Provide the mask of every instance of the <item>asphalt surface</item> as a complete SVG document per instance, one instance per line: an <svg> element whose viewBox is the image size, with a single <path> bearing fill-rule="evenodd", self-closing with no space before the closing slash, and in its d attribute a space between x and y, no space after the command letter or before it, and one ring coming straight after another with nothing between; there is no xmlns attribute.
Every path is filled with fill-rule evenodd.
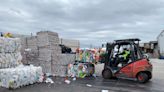
<svg viewBox="0 0 164 92"><path fill-rule="evenodd" d="M113 79L107 80L103 79L100 75L101 74L101 70L103 65L100 65L96 66L97 71L97 75L100 77L93 78L95 77L89 77L82 79L78 79L75 81L74 81L71 79L70 78L71 83L69 84L64 83L64 78L57 77L53 77L54 83L54 84L47 83L43 83L31 85L23 87L13 90L6 89L4 88L0 88L0 92L100 92L103 90L108 90L108 92L164 92L164 60L152 59L151 59L153 66L153 77L149 82L145 84L141 84L135 81L126 80L122 79Z"/></svg>

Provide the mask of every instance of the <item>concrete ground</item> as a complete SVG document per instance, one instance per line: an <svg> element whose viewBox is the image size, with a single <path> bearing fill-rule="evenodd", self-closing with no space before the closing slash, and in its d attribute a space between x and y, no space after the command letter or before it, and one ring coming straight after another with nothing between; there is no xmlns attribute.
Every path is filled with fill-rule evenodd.
<svg viewBox="0 0 164 92"><path fill-rule="evenodd" d="M134 81L119 79L104 80L100 75L101 75L101 71L103 67L103 65L100 65L96 66L97 71L97 75L99 75L100 76L96 78L92 77L88 77L83 79L77 79L76 81L72 81L70 78L71 82L72 83L68 84L64 83L64 78L55 77L53 79L55 83L53 84L49 84L43 83L26 86L18 89L13 90L9 90L4 88L0 88L0 92L100 92L103 90L108 90L108 92L164 92L164 60L152 59L151 59L153 66L153 77L151 81L145 84L140 84ZM88 85L90 86L87 86Z"/></svg>

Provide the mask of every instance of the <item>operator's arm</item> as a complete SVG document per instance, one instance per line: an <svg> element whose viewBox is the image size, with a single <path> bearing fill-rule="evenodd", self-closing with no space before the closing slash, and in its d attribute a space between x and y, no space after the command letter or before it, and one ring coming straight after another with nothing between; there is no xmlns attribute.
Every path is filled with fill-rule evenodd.
<svg viewBox="0 0 164 92"><path fill-rule="evenodd" d="M125 51L124 51L121 53L117 55L121 55L125 54Z"/></svg>

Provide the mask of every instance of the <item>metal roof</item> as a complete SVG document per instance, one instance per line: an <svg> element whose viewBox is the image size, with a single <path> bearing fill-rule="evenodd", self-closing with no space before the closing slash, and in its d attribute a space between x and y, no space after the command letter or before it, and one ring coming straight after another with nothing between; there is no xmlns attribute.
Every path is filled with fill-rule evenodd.
<svg viewBox="0 0 164 92"><path fill-rule="evenodd" d="M130 41L134 41L132 42L137 41L142 41L138 38L131 38L129 39L125 39L115 40L115 42L124 42L127 41L125 42Z"/></svg>

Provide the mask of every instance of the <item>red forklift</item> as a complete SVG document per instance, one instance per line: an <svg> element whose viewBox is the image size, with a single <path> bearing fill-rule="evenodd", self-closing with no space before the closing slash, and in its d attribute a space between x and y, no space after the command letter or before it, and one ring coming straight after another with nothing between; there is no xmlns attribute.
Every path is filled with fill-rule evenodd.
<svg viewBox="0 0 164 92"><path fill-rule="evenodd" d="M112 43L107 43L106 50L107 54L105 58L105 62L103 72L102 70L102 75L104 79L110 79L116 77L116 78L120 78L127 79L136 80L141 83L145 83L149 81L152 77L152 65L147 57L142 52L139 48L139 43L140 39L136 38L132 39L128 39L116 40ZM123 54L120 54L124 51L122 50L128 50L129 52L130 53L126 54L126 58L127 59L123 58Z"/></svg>

